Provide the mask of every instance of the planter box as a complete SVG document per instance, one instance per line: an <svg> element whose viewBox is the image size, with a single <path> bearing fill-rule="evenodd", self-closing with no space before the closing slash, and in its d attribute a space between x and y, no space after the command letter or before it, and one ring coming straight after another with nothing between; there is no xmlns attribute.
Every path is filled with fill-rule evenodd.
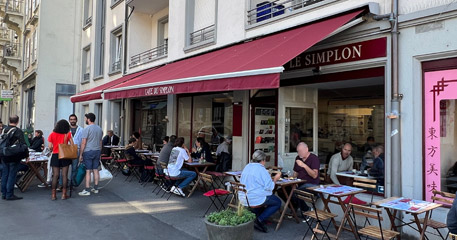
<svg viewBox="0 0 457 240"><path fill-rule="evenodd" d="M227 240L240 239L246 240L253 239L254 221L253 221L236 226L222 226L218 225L208 222L205 217L204 221L206 226L209 240Z"/></svg>

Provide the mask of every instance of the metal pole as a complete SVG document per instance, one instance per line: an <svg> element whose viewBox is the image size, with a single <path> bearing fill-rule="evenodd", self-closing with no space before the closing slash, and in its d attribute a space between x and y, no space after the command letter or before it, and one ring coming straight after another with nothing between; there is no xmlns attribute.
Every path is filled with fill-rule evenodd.
<svg viewBox="0 0 457 240"><path fill-rule="evenodd" d="M401 196L401 162L400 121L400 103L401 97L399 93L398 51L398 0L393 0L393 17L392 40L392 52L391 56L392 74L392 92L391 109L393 116L391 119L392 132L391 135L391 152L392 150L391 159L391 196Z"/></svg>

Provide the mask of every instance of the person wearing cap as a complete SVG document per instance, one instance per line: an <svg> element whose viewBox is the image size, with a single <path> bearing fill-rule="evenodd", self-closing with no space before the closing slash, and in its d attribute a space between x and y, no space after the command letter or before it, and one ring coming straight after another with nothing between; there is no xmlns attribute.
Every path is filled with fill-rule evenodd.
<svg viewBox="0 0 457 240"><path fill-rule="evenodd" d="M239 199L242 205L249 207L256 213L257 217L254 223L256 229L263 232L268 232L265 222L267 219L280 209L281 205L281 200L276 196L272 194L275 186L276 181L278 181L281 176L280 172L276 173L273 180L265 167L266 154L260 150L256 150L253 154L251 162L242 171L240 182L246 186L247 196L243 192L239 192Z"/></svg>

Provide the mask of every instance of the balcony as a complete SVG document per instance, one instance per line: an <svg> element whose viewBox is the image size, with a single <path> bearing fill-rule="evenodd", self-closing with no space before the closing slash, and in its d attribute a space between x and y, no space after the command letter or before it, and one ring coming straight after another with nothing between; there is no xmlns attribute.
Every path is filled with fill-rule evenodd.
<svg viewBox="0 0 457 240"><path fill-rule="evenodd" d="M111 67L110 72L112 73L116 72L121 71L121 60L118 60L114 62L111 65Z"/></svg>
<svg viewBox="0 0 457 240"><path fill-rule="evenodd" d="M10 30L6 28L0 28L0 46L5 46L6 44L10 42Z"/></svg>
<svg viewBox="0 0 457 240"><path fill-rule="evenodd" d="M23 1L13 0L2 0L2 3L5 3L5 6L3 7L2 8L0 4L0 16L3 17L3 21L7 26L9 28L17 32L19 36L22 32L23 22L24 17L23 16Z"/></svg>
<svg viewBox="0 0 457 240"><path fill-rule="evenodd" d="M155 60L163 58L167 56L168 52L168 44L166 40L164 44L159 46L138 54L132 56L130 62L129 66L130 68L134 67L151 62Z"/></svg>
<svg viewBox="0 0 457 240"><path fill-rule="evenodd" d="M10 71L3 66L1 67L0 68L0 82L6 83L10 81L9 80Z"/></svg>
<svg viewBox="0 0 457 240"><path fill-rule="evenodd" d="M265 23L273 21L282 17L302 11L306 11L307 9L320 6L329 0L276 0L271 2L267 1L260 2L255 0L251 0L251 4L255 7L247 11L247 25L257 25L261 23Z"/></svg>
<svg viewBox="0 0 457 240"><path fill-rule="evenodd" d="M84 73L83 76L83 82L85 82L89 81L90 77L90 73Z"/></svg>
<svg viewBox="0 0 457 240"><path fill-rule="evenodd" d="M9 70L13 72L17 78L19 78L21 69L21 52L20 45L16 43L14 44L8 44L3 47L3 57L1 63Z"/></svg>
<svg viewBox="0 0 457 240"><path fill-rule="evenodd" d="M213 42L215 39L215 25L212 25L190 33L190 42L189 42L191 46L197 44L203 44L207 42Z"/></svg>

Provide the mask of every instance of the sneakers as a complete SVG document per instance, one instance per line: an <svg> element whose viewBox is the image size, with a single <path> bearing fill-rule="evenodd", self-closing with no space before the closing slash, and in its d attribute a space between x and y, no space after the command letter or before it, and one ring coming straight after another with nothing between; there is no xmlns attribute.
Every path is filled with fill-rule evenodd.
<svg viewBox="0 0 457 240"><path fill-rule="evenodd" d="M94 188L92 188L91 191L92 193L97 194L99 193L99 190Z"/></svg>
<svg viewBox="0 0 457 240"><path fill-rule="evenodd" d="M183 192L181 188L173 186L171 190L171 192L179 196L184 197L186 196L184 192Z"/></svg>
<svg viewBox="0 0 457 240"><path fill-rule="evenodd" d="M91 193L89 191L85 191L87 190L85 189L77 194L80 196L90 196Z"/></svg>
<svg viewBox="0 0 457 240"><path fill-rule="evenodd" d="M256 230L266 233L268 232L268 228L266 227L264 223L260 222L256 217L256 220L254 222L254 226Z"/></svg>
<svg viewBox="0 0 457 240"><path fill-rule="evenodd" d="M47 186L43 183L40 184L36 186L40 188L44 188Z"/></svg>

